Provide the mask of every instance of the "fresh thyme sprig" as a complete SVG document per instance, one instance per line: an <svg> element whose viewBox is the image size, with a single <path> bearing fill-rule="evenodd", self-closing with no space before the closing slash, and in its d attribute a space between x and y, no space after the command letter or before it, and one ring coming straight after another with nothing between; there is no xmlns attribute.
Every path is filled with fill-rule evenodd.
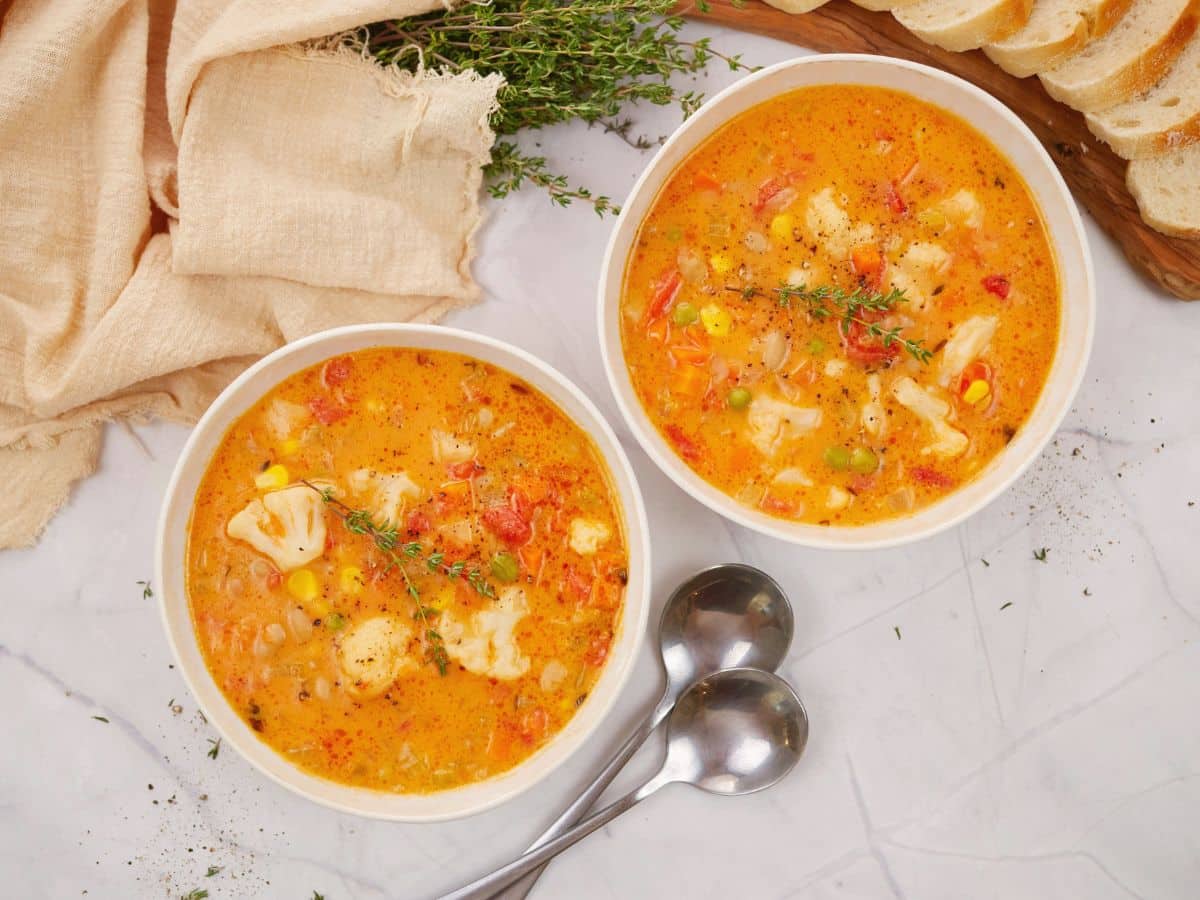
<svg viewBox="0 0 1200 900"><path fill-rule="evenodd" d="M932 357L932 351L923 345L923 341L903 338L901 326L885 327L880 323L863 317L871 313L884 313L892 311L898 303L908 302L903 289L893 289L885 294L859 286L848 292L839 286L822 285L811 288L805 285L784 284L772 290L780 307L790 307L795 299L806 304L808 313L818 320L824 320L836 315L840 318L842 334L846 334L852 323L860 325L868 335L880 338L885 349L897 343L915 359L926 365ZM754 286L725 288L738 293L745 299L766 295L764 291Z"/></svg>
<svg viewBox="0 0 1200 900"><path fill-rule="evenodd" d="M349 532L370 537L388 561L383 574L397 568L405 583L406 591L415 604L414 619L418 620L426 639L430 661L434 663L442 676L448 671L449 661L442 635L431 625L430 618L440 615L437 610L425 605L406 565L410 561L422 561L428 572L442 575L450 579L464 578L479 596L495 599L495 589L484 577L478 568L468 568L463 560L447 562L443 552L438 550L427 552L420 541L401 542L397 524L376 520L368 510L352 507L337 498L331 488L323 488L304 479L303 484L318 492L329 509L340 518Z"/></svg>
<svg viewBox="0 0 1200 900"><path fill-rule="evenodd" d="M678 104L686 117L703 102L699 93L677 89L672 78L701 72L714 59L722 60L734 70L748 68L735 56L726 56L712 49L707 38L686 41L678 34L684 20L673 14L675 0L473 0L458 7L376 25L369 29L368 50L380 60L414 71L421 65L453 72L473 69L484 74L499 72L506 78L491 124L500 137L577 119L589 124L611 122L626 104L644 101L657 105ZM485 169L491 195L500 199L527 182L546 189L555 203L565 206L574 200L590 202L599 214L619 211L609 198L570 184L564 176L551 174L544 157L526 154L510 141L498 141L491 162Z"/></svg>

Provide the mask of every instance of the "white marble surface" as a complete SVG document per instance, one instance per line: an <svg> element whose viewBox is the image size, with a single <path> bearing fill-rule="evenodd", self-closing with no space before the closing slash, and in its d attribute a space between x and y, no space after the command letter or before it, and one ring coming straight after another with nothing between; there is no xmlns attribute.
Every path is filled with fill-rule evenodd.
<svg viewBox="0 0 1200 900"><path fill-rule="evenodd" d="M655 580L659 597L691 569L719 560L745 560L776 574L794 599L799 633L783 671L806 700L813 724L809 752L793 775L775 790L732 801L672 787L562 857L543 880L538 897L941 898L1192 898L1200 895L1200 520L1200 309L1166 299L1138 279L1089 221L1101 288L1099 332L1085 387L1055 444L1009 494L956 531L905 549L847 556L796 549L731 526L686 498L654 468L619 426L642 482L655 536ZM534 793L471 821L420 827L367 822L318 808L263 780L229 748L209 759L208 729L171 663L156 608L135 582L149 577L157 509L185 431L153 425L131 434L110 428L99 475L82 484L36 550L0 554L0 894L7 897L174 897L203 886L214 897L369 898L426 896L477 875L524 846L659 689L650 653L593 747ZM476 270L489 299L450 323L504 338L537 353L584 386L616 425L617 419L599 364L592 315L594 286L609 225L581 206L559 211L530 191L493 207ZM610 134L569 127L542 136L543 149L561 167L614 196L622 196L648 158ZM719 44L764 64L796 51L767 40L718 33ZM670 130L675 114L653 109L637 115L651 135ZM709 92L734 76L716 71L700 85ZM634 763L644 770L661 750L657 742ZM1049 547L1045 564L1031 553Z"/></svg>

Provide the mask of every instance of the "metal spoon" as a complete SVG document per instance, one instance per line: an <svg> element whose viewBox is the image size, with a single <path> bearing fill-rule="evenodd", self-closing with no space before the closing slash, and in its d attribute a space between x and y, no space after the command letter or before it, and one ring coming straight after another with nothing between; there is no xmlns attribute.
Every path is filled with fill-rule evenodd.
<svg viewBox="0 0 1200 900"><path fill-rule="evenodd" d="M793 614L785 593L771 577L757 568L742 564L722 564L701 571L678 586L664 608L659 629L661 654L667 677L664 693L655 707L572 804L530 845L530 850L540 847L581 820L622 768L669 713L684 690L699 678L725 668L748 667L774 671L785 656L793 635ZM544 869L539 869L497 896L507 900L524 900Z"/></svg>
<svg viewBox="0 0 1200 900"><path fill-rule="evenodd" d="M539 866L671 782L686 783L720 795L732 796L756 792L776 783L793 768L803 752L808 736L808 718L801 702L789 685L776 675L756 669L739 668L722 671L696 682L680 698L668 722L667 756L660 770L639 788L564 833L488 875L445 896L441 900L483 900Z"/></svg>

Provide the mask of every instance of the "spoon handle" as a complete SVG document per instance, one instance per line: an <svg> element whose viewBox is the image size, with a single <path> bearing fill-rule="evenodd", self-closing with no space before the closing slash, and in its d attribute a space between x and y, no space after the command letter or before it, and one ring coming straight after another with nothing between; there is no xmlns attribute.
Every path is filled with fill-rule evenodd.
<svg viewBox="0 0 1200 900"><path fill-rule="evenodd" d="M619 772L642 745L648 737L669 713L674 704L669 691L664 693L654 710L640 723L585 789L529 847L530 851L535 850L568 830L585 816ZM545 868L544 864L493 896L498 900L524 900Z"/></svg>
<svg viewBox="0 0 1200 900"><path fill-rule="evenodd" d="M532 849L508 864L451 893L442 896L439 900L487 900L525 875L543 867L548 861L580 840L605 825L672 780L663 770L637 790L626 795L562 834Z"/></svg>

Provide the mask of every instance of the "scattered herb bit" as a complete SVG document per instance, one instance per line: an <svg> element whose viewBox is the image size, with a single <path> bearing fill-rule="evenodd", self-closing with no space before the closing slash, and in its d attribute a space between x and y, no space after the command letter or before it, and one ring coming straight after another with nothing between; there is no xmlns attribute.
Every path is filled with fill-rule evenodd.
<svg viewBox="0 0 1200 900"><path fill-rule="evenodd" d="M824 285L811 288L805 285L785 284L773 289L780 307L790 307L794 299L806 304L808 313L820 321L836 315L840 318L840 330L845 335L853 323L862 327L868 335L880 338L885 349L897 343L915 359L925 365L932 359L933 351L923 345L923 341L903 338L901 326L886 328L878 321L872 321L864 316L889 312L899 303L909 301L902 289L892 289L887 294L858 287L849 292L838 286ZM738 292L745 299L767 295L758 287L748 286L741 288L727 286L726 290Z"/></svg>
<svg viewBox="0 0 1200 900"><path fill-rule="evenodd" d="M209 866L205 874L205 877L212 877L218 874L222 871L223 867L217 866Z"/></svg>
<svg viewBox="0 0 1200 900"><path fill-rule="evenodd" d="M1000 608L1001 611L1013 605L1014 604L1011 601L1004 603Z"/></svg>
<svg viewBox="0 0 1200 900"><path fill-rule="evenodd" d="M1047 556L1049 552L1049 548L1044 547L1039 550L1033 551L1033 558L1036 560L1044 563L1047 562Z"/></svg>
<svg viewBox="0 0 1200 900"><path fill-rule="evenodd" d="M419 621L427 643L427 657L437 668L440 675L448 674L449 660L442 635L431 625L430 618L438 618L438 611L427 606L421 601L420 594L407 568L408 562L422 559L428 572L442 575L450 579L464 578L476 593L486 598L495 599L495 590L476 566L468 570L464 561L448 562L441 551L427 552L419 541L400 543L399 528L389 523L376 521L368 510L352 508L335 497L331 489L322 489L305 479L303 483L319 493L327 507L340 518L349 532L370 537L388 559L383 575L394 569L399 571L405 583L406 591L415 605L414 620Z"/></svg>
<svg viewBox="0 0 1200 900"><path fill-rule="evenodd" d="M982 564L986 567L990 567L990 562L985 558L981 557L981 560Z"/></svg>
<svg viewBox="0 0 1200 900"><path fill-rule="evenodd" d="M452 73L472 69L483 74L500 73L506 78L490 123L501 139L521 131L573 120L602 125L626 138L627 126L616 120L625 104L643 101L662 106L678 104L686 117L703 102L699 93L677 89L678 76L702 72L714 57L724 60L732 70L747 69L737 57L727 57L711 49L708 39L684 40L679 34L684 20L674 15L675 0L588 0L576 3L548 0L475 0L449 11L443 10L371 26L365 48L382 62L414 72L424 65ZM590 203L599 215L620 211L609 198L569 184L564 176L551 173L544 157L526 155L512 141L501 140L493 147L491 162L484 168L490 195L501 199L528 182L546 190L555 204L565 206L576 200Z"/></svg>
<svg viewBox="0 0 1200 900"><path fill-rule="evenodd" d="M1085 587L1083 590L1083 595L1086 596L1092 596L1092 594L1089 588Z"/></svg>
<svg viewBox="0 0 1200 900"><path fill-rule="evenodd" d="M207 739L212 746L207 752L207 756L212 759L217 759L219 754L221 743L221 738L214 739Z"/></svg>
<svg viewBox="0 0 1200 900"><path fill-rule="evenodd" d="M894 631L898 640L902 640L900 628L898 626L894 626Z"/></svg>
<svg viewBox="0 0 1200 900"><path fill-rule="evenodd" d="M109 724L110 720L106 717L97 715L93 715L91 718L102 723Z"/></svg>
<svg viewBox="0 0 1200 900"><path fill-rule="evenodd" d="M205 889L195 889L190 892L181 896L181 900L204 900L209 897L209 892Z"/></svg>
<svg viewBox="0 0 1200 900"><path fill-rule="evenodd" d="M311 900L325 900L324 895L319 893L314 889Z"/></svg>
<svg viewBox="0 0 1200 900"><path fill-rule="evenodd" d="M153 598L154 594L150 581L146 580L144 581L140 580L135 583L143 588L143 593L142 595L144 599L148 599Z"/></svg>

